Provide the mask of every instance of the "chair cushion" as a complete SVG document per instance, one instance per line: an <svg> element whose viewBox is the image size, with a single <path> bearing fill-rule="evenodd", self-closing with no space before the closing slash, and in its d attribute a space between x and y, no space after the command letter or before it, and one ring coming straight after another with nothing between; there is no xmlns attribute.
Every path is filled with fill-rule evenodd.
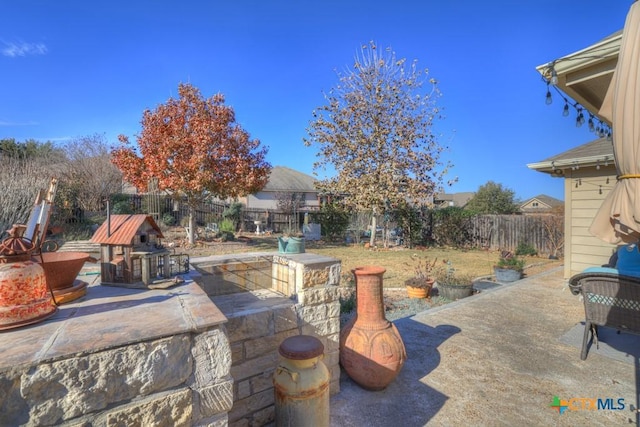
<svg viewBox="0 0 640 427"><path fill-rule="evenodd" d="M584 268L583 273L606 273L619 274L619 272L616 268L606 267L589 267L585 269Z"/></svg>
<svg viewBox="0 0 640 427"><path fill-rule="evenodd" d="M637 244L627 244L619 247L617 251L618 257L616 268L620 274L635 277L640 277L640 252Z"/></svg>

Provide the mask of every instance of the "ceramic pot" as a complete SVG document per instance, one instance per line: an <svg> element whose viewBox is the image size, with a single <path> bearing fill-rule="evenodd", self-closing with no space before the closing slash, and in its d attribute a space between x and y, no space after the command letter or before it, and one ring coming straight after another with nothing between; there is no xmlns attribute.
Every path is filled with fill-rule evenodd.
<svg viewBox="0 0 640 427"><path fill-rule="evenodd" d="M22 255L0 256L0 330L14 328L42 321L55 313L57 309L46 283L44 271L40 265L30 260L30 254Z"/></svg>
<svg viewBox="0 0 640 427"><path fill-rule="evenodd" d="M519 280L522 276L522 272L517 270L494 267L494 272L497 281L503 283L508 283L513 282Z"/></svg>
<svg viewBox="0 0 640 427"><path fill-rule="evenodd" d="M406 351L401 337L396 327L386 319L384 312L383 289L383 276L386 269L375 266L365 266L351 270L355 277L356 289L356 314L343 328L340 335L340 362L349 377L362 387L371 390L381 390L387 387L396 377L403 366L406 359Z"/></svg>
<svg viewBox="0 0 640 427"><path fill-rule="evenodd" d="M429 279L425 279L425 284L418 286L411 286L413 281L415 285L415 279L410 279L405 282L406 290L407 288L407 293L410 298L415 298L422 299L430 297L431 290L435 280Z"/></svg>
<svg viewBox="0 0 640 427"><path fill-rule="evenodd" d="M463 298L471 296L473 293L473 284L447 284L447 285L438 283L438 288L439 296L451 301L455 301Z"/></svg>

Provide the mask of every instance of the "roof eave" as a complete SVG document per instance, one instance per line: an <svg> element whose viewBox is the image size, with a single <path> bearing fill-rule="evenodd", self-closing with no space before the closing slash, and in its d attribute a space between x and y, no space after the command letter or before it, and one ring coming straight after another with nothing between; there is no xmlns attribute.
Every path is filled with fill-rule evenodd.
<svg viewBox="0 0 640 427"><path fill-rule="evenodd" d="M612 76L616 66L622 35L620 31L586 48L538 66L536 69L546 81L550 81L552 70L555 70L558 80L556 87L581 105L604 122L610 124L608 120L599 115L600 104L604 95L596 96L590 91L597 85L608 84Z"/></svg>
<svg viewBox="0 0 640 427"><path fill-rule="evenodd" d="M537 66L536 69L546 80L550 80L550 67L553 66L560 77L560 74L566 74L583 68L590 65L605 61L612 58L617 58L623 33L621 31L617 33L583 49Z"/></svg>
<svg viewBox="0 0 640 427"><path fill-rule="evenodd" d="M600 165L605 166L603 163L603 158L603 155L593 156L564 160L556 160L531 163L525 165L530 169L542 172L554 173L554 171L579 167L596 167ZM615 161L611 160L612 164Z"/></svg>

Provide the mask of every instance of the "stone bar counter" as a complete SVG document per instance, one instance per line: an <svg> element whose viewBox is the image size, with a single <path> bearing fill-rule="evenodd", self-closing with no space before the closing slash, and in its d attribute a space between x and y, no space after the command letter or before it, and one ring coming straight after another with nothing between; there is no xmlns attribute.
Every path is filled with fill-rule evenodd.
<svg viewBox="0 0 640 427"><path fill-rule="evenodd" d="M338 393L340 380L339 353L340 311L339 290L341 263L338 259L308 253L283 255L272 252L205 257L190 260L193 267L183 283L164 289L133 289L101 285L95 266L83 270L78 279L90 282L85 297L60 306L53 316L37 324L0 332L0 425L27 426L65 425L70 426L145 425L164 426L240 426L269 424L274 421L273 373L278 363L278 346L287 337L303 334L317 337L325 345L324 362L329 369L331 394Z"/></svg>
<svg viewBox="0 0 640 427"><path fill-rule="evenodd" d="M231 349L224 325L227 319L198 284L188 278L185 282L167 289L139 290L101 286L97 275L84 275L80 279L91 282L84 298L60 306L54 316L40 323L0 332L0 425L28 425L32 426L59 425L198 425L221 426L228 424L228 413L233 404L233 380L231 376Z"/></svg>

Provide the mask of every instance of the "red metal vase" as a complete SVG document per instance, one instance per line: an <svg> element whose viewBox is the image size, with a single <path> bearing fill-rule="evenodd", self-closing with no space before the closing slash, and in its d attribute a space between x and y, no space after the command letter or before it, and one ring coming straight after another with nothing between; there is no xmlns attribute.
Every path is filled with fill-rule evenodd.
<svg viewBox="0 0 640 427"><path fill-rule="evenodd" d="M365 389L374 390L381 390L387 387L396 377L400 371L406 359L406 350L401 337L396 327L386 319L384 312L383 287L383 276L386 269L376 266L365 266L351 270L355 277L356 287L356 314L343 328L340 335L340 362L346 372L354 381Z"/></svg>

